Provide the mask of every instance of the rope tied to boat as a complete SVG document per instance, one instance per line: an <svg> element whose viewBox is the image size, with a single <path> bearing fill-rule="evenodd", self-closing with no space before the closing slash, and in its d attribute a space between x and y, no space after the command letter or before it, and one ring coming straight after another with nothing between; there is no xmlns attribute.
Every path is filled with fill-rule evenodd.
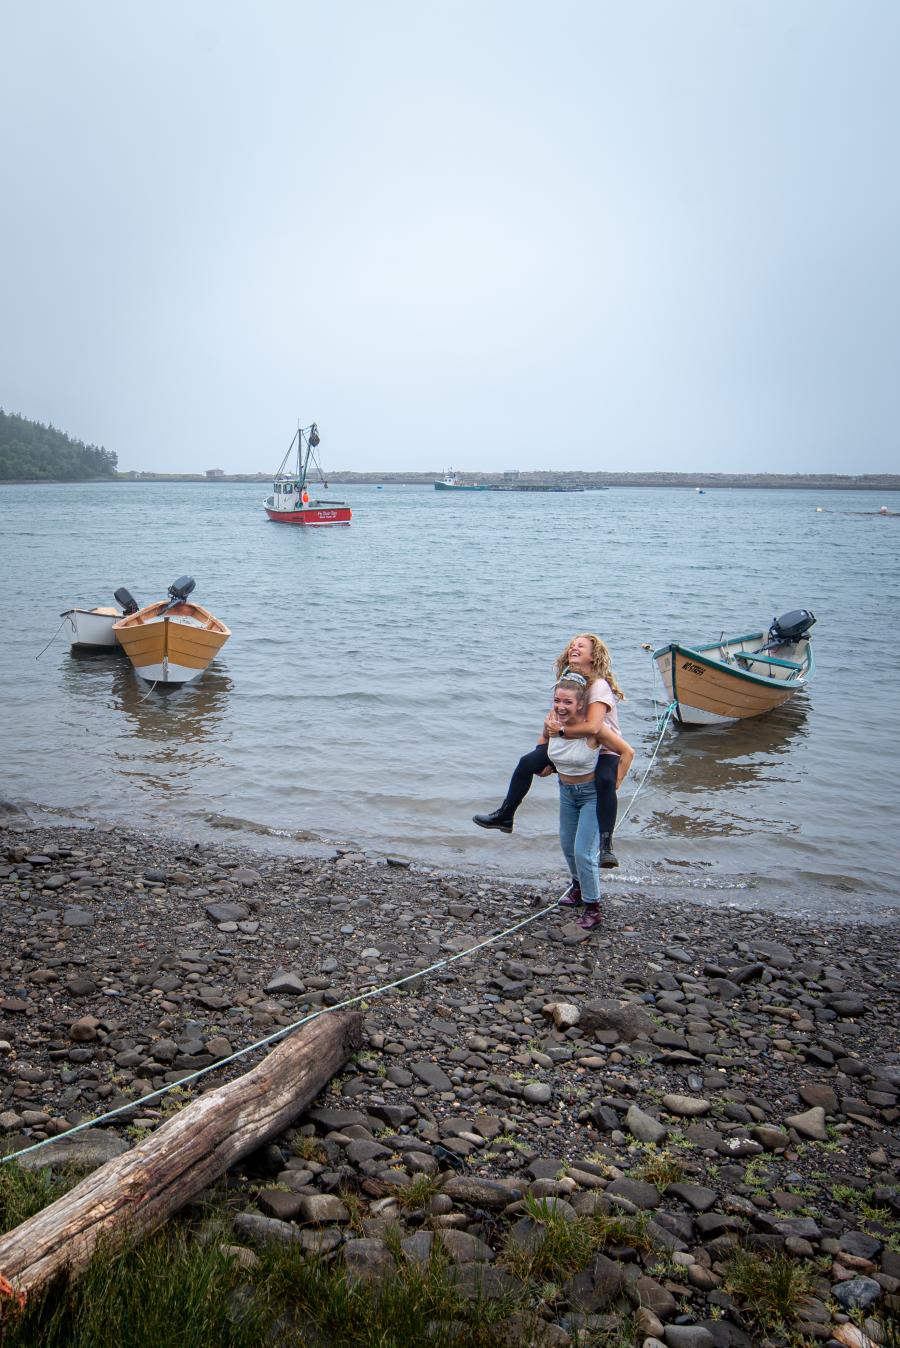
<svg viewBox="0 0 900 1348"><path fill-rule="evenodd" d="M65 623L67 615L63 614L62 617L62 621L51 638L42 649L34 658L38 661L46 651L52 645Z"/></svg>

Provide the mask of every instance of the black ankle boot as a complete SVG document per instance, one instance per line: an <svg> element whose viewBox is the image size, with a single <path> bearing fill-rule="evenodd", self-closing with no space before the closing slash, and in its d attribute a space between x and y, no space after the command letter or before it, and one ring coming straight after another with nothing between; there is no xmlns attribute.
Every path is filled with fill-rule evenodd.
<svg viewBox="0 0 900 1348"><path fill-rule="evenodd" d="M614 868L618 867L618 861L612 849L612 833L602 833L600 840L600 854L599 863L601 868Z"/></svg>
<svg viewBox="0 0 900 1348"><path fill-rule="evenodd" d="M476 814L472 820L479 826L486 829L497 829L509 835L513 830L514 814L504 805L493 812L485 814Z"/></svg>

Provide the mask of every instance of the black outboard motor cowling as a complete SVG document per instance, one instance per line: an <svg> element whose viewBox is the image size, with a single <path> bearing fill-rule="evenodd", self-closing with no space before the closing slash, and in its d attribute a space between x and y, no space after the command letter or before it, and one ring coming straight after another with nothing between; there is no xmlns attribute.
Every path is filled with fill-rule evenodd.
<svg viewBox="0 0 900 1348"><path fill-rule="evenodd" d="M815 615L810 611L803 609L790 611L778 618L774 619L768 633L770 645L792 644L807 636L809 631L816 621Z"/></svg>
<svg viewBox="0 0 900 1348"><path fill-rule="evenodd" d="M124 616L129 616L137 612L140 606L128 590L124 587L121 587L114 592L114 597L116 601L122 609Z"/></svg>
<svg viewBox="0 0 900 1348"><path fill-rule="evenodd" d="M191 576L183 575L170 585L168 592L173 602L180 602L186 600L188 595L195 589L195 581Z"/></svg>

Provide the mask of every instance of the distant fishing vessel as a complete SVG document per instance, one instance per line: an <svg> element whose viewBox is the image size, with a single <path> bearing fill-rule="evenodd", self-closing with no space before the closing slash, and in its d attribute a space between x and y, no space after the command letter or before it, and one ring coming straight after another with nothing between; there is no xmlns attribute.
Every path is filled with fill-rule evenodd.
<svg viewBox="0 0 900 1348"><path fill-rule="evenodd" d="M308 526L350 525L353 511L344 502L311 500L308 488L311 461L318 470L322 486L327 489L328 485L314 452L321 440L315 422L306 428L298 428L274 478L273 493L264 502L264 507L270 520L280 523ZM293 473L284 471L296 444L296 461Z"/></svg>
<svg viewBox="0 0 900 1348"><path fill-rule="evenodd" d="M138 611L139 605L127 589L122 587L113 593L120 607L106 607L98 606L88 610L76 607L65 611L59 615L67 621L71 646L86 649L116 649L118 644L114 629L115 623L124 617Z"/></svg>
<svg viewBox="0 0 900 1348"><path fill-rule="evenodd" d="M483 484L464 483L451 467L442 480L433 482L435 490L450 491L482 491L490 489Z"/></svg>
<svg viewBox="0 0 900 1348"><path fill-rule="evenodd" d="M150 683L181 684L199 677L231 635L230 629L207 610L186 598L196 586L192 577L182 576L169 587L167 599L145 607L115 623L113 630L137 673Z"/></svg>
<svg viewBox="0 0 900 1348"><path fill-rule="evenodd" d="M672 642L652 653L670 701L675 704L674 719L684 725L720 724L764 714L790 700L808 681L815 669L809 632L816 619L809 610L794 610L773 621L767 633L758 632L736 637L722 637L719 641L694 647Z"/></svg>

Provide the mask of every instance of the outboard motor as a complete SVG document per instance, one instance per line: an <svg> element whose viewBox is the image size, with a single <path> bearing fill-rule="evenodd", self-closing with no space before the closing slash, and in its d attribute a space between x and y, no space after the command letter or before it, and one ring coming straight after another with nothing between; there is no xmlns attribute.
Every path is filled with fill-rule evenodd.
<svg viewBox="0 0 900 1348"><path fill-rule="evenodd" d="M124 587L121 587L114 592L114 597L123 611L123 616L129 616L137 612L140 606L128 590Z"/></svg>
<svg viewBox="0 0 900 1348"><path fill-rule="evenodd" d="M173 603L182 602L187 599L188 595L195 589L195 581L191 576L183 575L170 585L168 593Z"/></svg>
<svg viewBox="0 0 900 1348"><path fill-rule="evenodd" d="M809 631L816 621L815 616L812 612L804 609L790 611L773 621L768 633L768 647L797 643L801 639L808 637Z"/></svg>

